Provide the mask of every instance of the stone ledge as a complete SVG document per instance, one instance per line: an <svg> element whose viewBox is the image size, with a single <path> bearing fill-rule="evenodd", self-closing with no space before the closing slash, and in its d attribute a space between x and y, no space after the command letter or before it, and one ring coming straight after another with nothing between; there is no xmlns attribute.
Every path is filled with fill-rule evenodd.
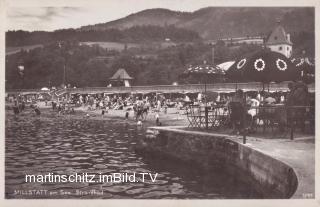
<svg viewBox="0 0 320 207"><path fill-rule="evenodd" d="M265 198L302 198L302 193L314 193L314 183L310 182L306 185L306 178L298 167L280 156L268 149L261 150L261 146L251 143L251 137L248 137L250 143L246 144L242 144L240 139L236 137L223 134L184 130L183 127L150 127L145 140L143 140L139 150L146 150L149 152L155 151L157 154L161 153L179 160L195 162L207 168L214 165L220 165L227 168L235 168L239 170L247 176L251 177L258 183L257 188L262 189ZM278 140L266 140L267 144L279 145ZM288 140L282 140L282 144L287 144Z"/></svg>

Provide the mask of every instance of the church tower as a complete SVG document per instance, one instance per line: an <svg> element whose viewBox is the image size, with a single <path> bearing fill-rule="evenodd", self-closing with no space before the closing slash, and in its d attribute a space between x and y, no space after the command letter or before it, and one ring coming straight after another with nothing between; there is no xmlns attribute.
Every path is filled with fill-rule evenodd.
<svg viewBox="0 0 320 207"><path fill-rule="evenodd" d="M277 21L277 25L270 35L266 42L266 47L268 48L272 51L280 53L284 55L288 58L290 58L292 55L292 45L293 45L290 39L290 34L286 33L283 27L281 26L280 21Z"/></svg>

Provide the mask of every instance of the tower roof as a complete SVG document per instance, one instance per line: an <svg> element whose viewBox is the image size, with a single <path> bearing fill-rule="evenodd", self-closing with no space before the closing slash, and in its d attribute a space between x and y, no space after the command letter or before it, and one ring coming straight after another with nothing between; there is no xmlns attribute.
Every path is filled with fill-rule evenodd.
<svg viewBox="0 0 320 207"><path fill-rule="evenodd" d="M270 45L287 44L292 45L292 44L291 40L287 38L287 34L284 29L279 23L278 25L272 32L268 38L266 45Z"/></svg>
<svg viewBox="0 0 320 207"><path fill-rule="evenodd" d="M129 75L126 71L125 69L121 68L119 69L118 69L114 75L109 79L112 80L129 80L133 79L133 78L129 76Z"/></svg>

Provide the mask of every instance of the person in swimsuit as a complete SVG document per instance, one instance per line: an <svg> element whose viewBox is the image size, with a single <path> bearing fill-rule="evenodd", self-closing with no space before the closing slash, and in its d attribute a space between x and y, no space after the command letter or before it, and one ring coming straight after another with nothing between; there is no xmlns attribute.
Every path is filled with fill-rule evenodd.
<svg viewBox="0 0 320 207"><path fill-rule="evenodd" d="M19 114L20 111L19 110L17 102L15 100L15 103L13 107L13 111L15 116Z"/></svg>
<svg viewBox="0 0 320 207"><path fill-rule="evenodd" d="M35 110L36 115L40 116L41 113L38 106L35 106L34 112Z"/></svg>

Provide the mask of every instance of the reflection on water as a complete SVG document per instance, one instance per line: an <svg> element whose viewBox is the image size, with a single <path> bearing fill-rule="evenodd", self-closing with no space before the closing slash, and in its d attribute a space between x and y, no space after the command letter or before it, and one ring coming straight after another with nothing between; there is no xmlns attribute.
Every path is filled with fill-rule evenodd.
<svg viewBox="0 0 320 207"><path fill-rule="evenodd" d="M6 117L5 175L5 182L6 198L154 198L239 198L256 197L255 193L237 179L226 174L213 172L207 173L170 161L153 160L143 158L134 152L133 147L139 137L144 136L144 129L123 121L111 119L103 121L80 119L67 119L63 117L54 117L44 116L40 118L25 116L15 118L9 113ZM159 173L156 182L134 183L35 183L24 183L25 174L45 174L50 173L63 174L86 173L101 173L106 174L113 173L134 172L139 173L144 172ZM14 195L15 190L37 190L59 191L61 190L73 193L70 195L34 195L30 196L24 195ZM86 192L92 190L103 191L103 195L78 195L74 193L77 189Z"/></svg>

